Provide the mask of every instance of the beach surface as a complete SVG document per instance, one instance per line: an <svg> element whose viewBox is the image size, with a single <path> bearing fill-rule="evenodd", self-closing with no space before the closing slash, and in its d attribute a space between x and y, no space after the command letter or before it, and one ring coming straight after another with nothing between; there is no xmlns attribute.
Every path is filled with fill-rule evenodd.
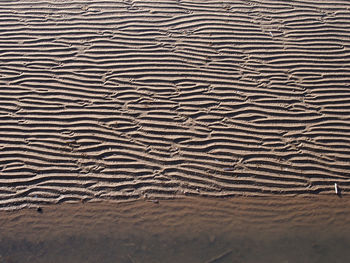
<svg viewBox="0 0 350 263"><path fill-rule="evenodd" d="M0 262L56 262L101 262L136 263L145 262L160 263L164 262L215 263L245 263L268 262L284 263L291 262L326 263L331 262L340 263L347 262L350 256L350 209L346 209L350 204L349 200L325 196L314 196L312 197L244 197L217 199L194 197L179 198L175 200L164 200L157 203L141 200L122 203L98 202L51 205L43 206L40 214L32 209L23 209L19 211L7 211L0 214Z"/></svg>
<svg viewBox="0 0 350 263"><path fill-rule="evenodd" d="M191 1L29 1L0 1L0 209L9 210L38 205L71 201L166 199L187 196L220 197L249 196L335 194L335 182L343 195L350 191L350 3L345 1Z"/></svg>
<svg viewBox="0 0 350 263"><path fill-rule="evenodd" d="M236 262L347 262L349 258L350 234L349 210L350 170L350 2L339 0L305 0L295 1L267 0L199 1L195 0L125 1L100 0L92 1L19 0L0 2L0 262L192 262L217 263Z"/></svg>

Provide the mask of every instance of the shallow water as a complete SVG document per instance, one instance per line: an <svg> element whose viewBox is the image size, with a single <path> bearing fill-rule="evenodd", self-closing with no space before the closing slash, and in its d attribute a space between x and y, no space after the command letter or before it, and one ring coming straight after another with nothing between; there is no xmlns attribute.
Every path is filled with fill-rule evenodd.
<svg viewBox="0 0 350 263"><path fill-rule="evenodd" d="M350 257L349 247L350 243L349 233L350 231L348 201L343 199L330 197L300 198L284 197L280 199L276 198L187 199L158 202L142 201L120 204L108 203L69 204L43 207L42 214L33 209L1 213L0 262L124 262L128 263L147 262L206 262L210 263L239 262L347 262Z"/></svg>

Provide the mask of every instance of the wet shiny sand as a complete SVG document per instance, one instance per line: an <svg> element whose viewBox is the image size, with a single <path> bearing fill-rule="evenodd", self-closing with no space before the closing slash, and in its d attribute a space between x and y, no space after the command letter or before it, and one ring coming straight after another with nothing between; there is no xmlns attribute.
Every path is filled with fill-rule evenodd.
<svg viewBox="0 0 350 263"><path fill-rule="evenodd" d="M238 262L346 262L350 255L348 248L350 244L350 218L349 199L332 196L315 196L313 197L287 197L214 199L190 198L155 202L150 200L122 203L112 203L108 202L96 203L68 204L44 206L40 213L35 208L1 213L0 262L124 262L128 263L147 262L205 262L209 263Z"/></svg>

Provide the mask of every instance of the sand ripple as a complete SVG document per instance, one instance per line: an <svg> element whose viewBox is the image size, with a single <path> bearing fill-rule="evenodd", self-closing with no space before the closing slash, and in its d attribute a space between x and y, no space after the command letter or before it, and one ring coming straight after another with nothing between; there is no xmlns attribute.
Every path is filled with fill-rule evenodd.
<svg viewBox="0 0 350 263"><path fill-rule="evenodd" d="M183 195L223 197L239 195L252 195L334 193L334 182L339 185L343 194L350 190L350 4L346 1L299 1L291 3L283 1L100 1L20 1L0 1L0 208L18 208L29 205L67 201L106 199L129 200L144 198L170 198Z"/></svg>

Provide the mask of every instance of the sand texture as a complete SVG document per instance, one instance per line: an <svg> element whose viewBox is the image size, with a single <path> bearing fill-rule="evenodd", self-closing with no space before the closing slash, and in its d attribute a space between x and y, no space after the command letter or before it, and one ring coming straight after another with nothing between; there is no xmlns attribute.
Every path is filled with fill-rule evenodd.
<svg viewBox="0 0 350 263"><path fill-rule="evenodd" d="M347 262L350 256L350 210L345 208L350 206L350 200L346 198L340 199L335 196L285 197L276 196L272 197L223 199L199 198L181 198L174 200L163 200L156 204L142 200L117 204L106 202L78 204L43 205L43 214L30 209L0 213L0 262L56 262L104 262L137 263L144 262L161 263L165 262L218 263L245 263L268 262L276 263L297 262L320 263L340 263Z"/></svg>
<svg viewBox="0 0 350 263"><path fill-rule="evenodd" d="M0 1L0 209L14 209L39 204L69 201L154 199L171 198L187 195L216 197L245 196L333 194L335 182L344 195L350 190L350 2L338 0L318 1L312 0L290 1L263 0L259 1L54 1L20 1Z"/></svg>

